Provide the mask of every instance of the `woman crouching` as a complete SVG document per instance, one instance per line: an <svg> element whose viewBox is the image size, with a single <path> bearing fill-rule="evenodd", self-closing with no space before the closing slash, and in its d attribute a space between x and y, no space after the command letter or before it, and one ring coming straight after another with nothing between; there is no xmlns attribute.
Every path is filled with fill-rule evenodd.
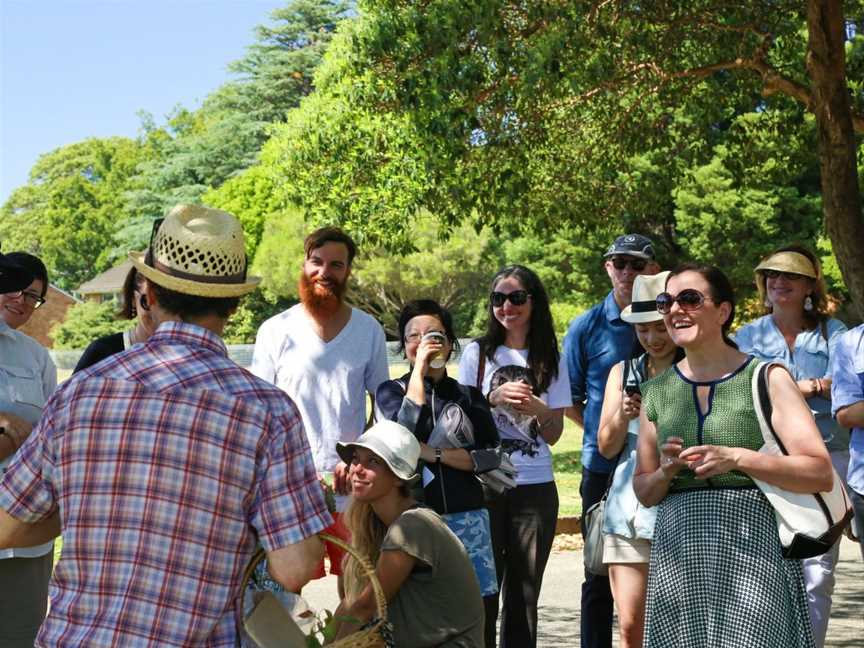
<svg viewBox="0 0 864 648"><path fill-rule="evenodd" d="M376 566L376 574L388 603L388 618L393 626L394 645L398 647L459 646L480 648L483 644L483 604L472 564L462 544L434 511L418 506L410 491L410 483L415 480L420 451L419 443L406 428L392 421L381 421L364 433L356 442L336 444L339 455L348 465L352 499L345 516L354 546ZM376 610L373 589L357 560L348 555L343 566L345 597L334 616L350 619L341 624L337 637L346 636L374 617Z"/></svg>

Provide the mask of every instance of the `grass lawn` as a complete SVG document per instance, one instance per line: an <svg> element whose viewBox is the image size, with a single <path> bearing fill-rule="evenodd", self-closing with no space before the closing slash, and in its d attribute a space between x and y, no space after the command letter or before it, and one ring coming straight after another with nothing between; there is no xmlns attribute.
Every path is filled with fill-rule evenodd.
<svg viewBox="0 0 864 648"><path fill-rule="evenodd" d="M553 468L559 496L559 517L577 516L581 514L581 500L579 496L579 489L581 478L582 429L570 420L565 418L564 432L559 442L552 447L553 463Z"/></svg>

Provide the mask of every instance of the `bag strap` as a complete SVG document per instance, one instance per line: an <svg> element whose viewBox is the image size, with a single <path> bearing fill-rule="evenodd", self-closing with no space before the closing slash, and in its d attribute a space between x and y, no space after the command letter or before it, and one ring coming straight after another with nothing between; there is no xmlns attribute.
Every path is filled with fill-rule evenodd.
<svg viewBox="0 0 864 648"><path fill-rule="evenodd" d="M478 363L476 379L476 387L482 394L482 385L485 375L486 356L482 347L478 341Z"/></svg>

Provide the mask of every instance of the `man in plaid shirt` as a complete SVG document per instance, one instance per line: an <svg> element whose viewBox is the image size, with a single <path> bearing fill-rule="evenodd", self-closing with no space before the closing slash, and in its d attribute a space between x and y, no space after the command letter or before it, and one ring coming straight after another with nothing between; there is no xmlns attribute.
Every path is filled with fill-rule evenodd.
<svg viewBox="0 0 864 648"><path fill-rule="evenodd" d="M255 289L258 279L247 278L242 228L231 214L201 207L177 206L154 231L147 255L129 255L146 279L139 307L150 309L160 326L148 342L113 356L71 378L51 398L40 421L0 483L0 546L34 544L63 533L64 547L50 586L51 608L37 638L37 646L233 646L237 643L242 574L259 541L266 551L271 575L290 591L309 581L323 550L315 534L331 523L298 412L285 393L230 362L220 335L240 296Z"/></svg>

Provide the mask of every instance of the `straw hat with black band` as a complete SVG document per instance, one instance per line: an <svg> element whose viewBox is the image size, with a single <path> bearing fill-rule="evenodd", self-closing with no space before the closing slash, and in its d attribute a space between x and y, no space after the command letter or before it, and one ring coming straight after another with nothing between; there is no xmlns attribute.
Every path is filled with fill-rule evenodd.
<svg viewBox="0 0 864 648"><path fill-rule="evenodd" d="M637 275L633 283L631 304L621 311L621 319L630 324L639 324L660 321L664 317L657 311L656 302L657 296L665 291L666 282L670 272L666 271L651 275Z"/></svg>
<svg viewBox="0 0 864 648"><path fill-rule="evenodd" d="M166 289L184 294L211 298L238 297L255 290L260 282L260 277L246 277L247 264L243 230L238 220L228 212L198 205L176 205L160 224L156 224L146 253L130 253L129 257L135 267L145 278Z"/></svg>
<svg viewBox="0 0 864 648"><path fill-rule="evenodd" d="M0 253L0 293L16 292L27 288L33 281L34 277L29 271L7 260L5 256Z"/></svg>

